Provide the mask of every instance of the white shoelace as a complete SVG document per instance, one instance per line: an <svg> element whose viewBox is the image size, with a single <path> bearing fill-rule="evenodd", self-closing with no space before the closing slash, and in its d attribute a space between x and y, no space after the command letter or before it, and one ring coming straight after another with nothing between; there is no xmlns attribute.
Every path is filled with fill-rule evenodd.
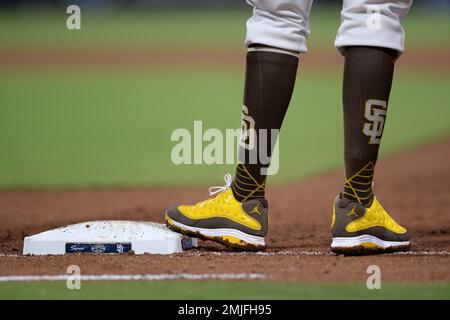
<svg viewBox="0 0 450 320"><path fill-rule="evenodd" d="M230 173L228 173L224 176L224 180L226 184L223 186L214 186L209 188L209 195L212 196L224 191L225 191L231 187L232 179L232 177Z"/></svg>

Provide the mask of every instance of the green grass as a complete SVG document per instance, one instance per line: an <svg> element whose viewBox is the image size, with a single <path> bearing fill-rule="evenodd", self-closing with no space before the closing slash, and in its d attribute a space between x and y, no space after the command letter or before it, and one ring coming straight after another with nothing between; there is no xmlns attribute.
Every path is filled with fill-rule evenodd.
<svg viewBox="0 0 450 320"><path fill-rule="evenodd" d="M243 4L241 9L226 9L219 10L203 9L187 10L109 11L103 12L82 10L82 30L68 31L65 23L67 16L64 9L56 11L35 11L0 12L0 47L44 47L73 48L83 46L95 47L101 46L126 48L131 47L198 47L215 47L232 48L241 47L245 36L245 23L251 14L251 7ZM450 28L448 28L448 14L422 11L413 6L411 13L405 20L405 27L407 34L407 48L430 48L434 50L450 47ZM310 46L315 47L332 48L337 29L340 22L339 7L325 9L319 6L314 6L311 15L311 32Z"/></svg>
<svg viewBox="0 0 450 320"><path fill-rule="evenodd" d="M218 183L225 171L233 171L233 165L199 166L175 166L170 159L172 131L177 128L192 128L194 120L204 120L204 128L239 128L242 98L243 74L241 68L199 70L189 66L179 69L147 69L143 72L118 70L52 71L42 69L0 73L0 188L23 187L97 186L184 185ZM102 46L109 49L150 47L159 48L175 47L182 53L183 48L224 48L235 51L242 46L245 30L245 21L252 10L246 6L239 10L151 11L97 12L82 10L82 31L68 31L65 27L66 11L0 12L0 47L31 49L48 47L63 50L86 46L94 50ZM282 182L341 167L342 146L341 73L334 71L326 72L300 71L296 89L280 140L281 160L280 172L271 182ZM382 147L382 155L423 144L450 133L450 98L448 91L450 76L444 73L440 75L397 72L391 99L389 115ZM438 48L450 45L450 33L447 16L416 11L413 7L412 14L405 20L411 46ZM311 19L313 33L310 45L331 50L339 19L337 8L333 11L314 6Z"/></svg>
<svg viewBox="0 0 450 320"><path fill-rule="evenodd" d="M2 100L0 108L0 187L27 186L44 187L99 185L121 186L134 185L181 185L219 183L224 172L233 170L233 165L175 165L170 161L171 149L176 143L170 141L171 132L177 128L193 129L193 120L203 120L205 128L239 128L240 121L243 75L239 70L186 71L182 72L153 71L147 74L131 72L79 73L73 72L69 75L59 73L0 75L0 96ZM280 139L280 173L270 181L280 182L310 175L341 166L342 146L341 81L340 73L300 72L295 92ZM416 146L450 133L450 97L448 93L450 77L413 74L400 74L395 78L382 148L382 155Z"/></svg>
<svg viewBox="0 0 450 320"><path fill-rule="evenodd" d="M66 27L66 17L65 10L55 11L28 11L16 13L4 12L0 17L0 39L2 39L0 46L14 46L23 47L39 45L39 47L56 47L101 46L126 48L131 47L153 47L164 46L185 47L215 45L219 43L228 44L239 41L232 46L242 45L245 28L245 22L251 11L248 6L248 10L221 10L213 11L209 10L185 11L180 10L166 11L125 11L112 12L82 11L81 22L81 30L68 31Z"/></svg>
<svg viewBox="0 0 450 320"><path fill-rule="evenodd" d="M383 283L380 290L370 290L363 284L342 283L338 284L311 284L260 282L192 282L175 281L171 282L83 282L80 290L68 290L63 282L36 282L20 283L8 282L0 284L0 299L450 299L450 283L405 284L391 283Z"/></svg>
<svg viewBox="0 0 450 320"><path fill-rule="evenodd" d="M0 73L0 188L26 187L145 186L201 185L221 182L220 177L227 171L233 172L233 165L197 166L175 166L170 159L172 131L177 128L192 128L194 120L203 120L205 128L239 128L242 99L243 71L238 69L222 69L198 70L186 67L179 70L111 71L86 71L26 70ZM183 48L223 48L227 50L240 50L245 36L245 22L251 11L248 7L242 10L209 10L183 11L82 13L82 31L68 31L65 27L65 11L0 12L0 48L16 48L27 50L47 48L61 50L80 48L99 49L177 48L182 54ZM68 291L63 282L0 283L0 298L43 299L57 298L80 299L98 298L179 299L312 299L325 298L356 299L450 299L450 284L383 284L382 290L368 290L363 284L287 284L264 282L176 282L168 282L84 283L81 291ZM342 149L341 73L308 70L304 73L301 69L280 142L280 173L270 181L279 183L341 167ZM450 134L450 94L450 76L401 72L396 75L382 147L382 156L421 145ZM407 48L450 49L450 30L448 26L448 16L419 12L414 9L406 20ZM312 33L309 47L331 50L339 21L338 8L333 12L314 7L311 19Z"/></svg>

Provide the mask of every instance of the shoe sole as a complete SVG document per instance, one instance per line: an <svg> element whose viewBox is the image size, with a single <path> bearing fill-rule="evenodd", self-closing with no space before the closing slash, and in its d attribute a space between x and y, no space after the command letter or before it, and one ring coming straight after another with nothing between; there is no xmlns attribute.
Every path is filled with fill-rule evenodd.
<svg viewBox="0 0 450 320"><path fill-rule="evenodd" d="M393 241L388 241L382 240L374 236L368 235L363 235L355 237L337 237L333 238L331 246L331 251L337 254L356 255L360 255L375 254L384 253L401 252L408 251L410 247L410 241L397 242Z"/></svg>
<svg viewBox="0 0 450 320"><path fill-rule="evenodd" d="M173 220L166 215L166 226L170 229L176 232L189 236L199 238L205 240L211 240L219 243L229 248L244 251L263 251L266 249L265 242L265 238L246 234L241 231L234 229L221 228L215 229L207 229L188 226Z"/></svg>

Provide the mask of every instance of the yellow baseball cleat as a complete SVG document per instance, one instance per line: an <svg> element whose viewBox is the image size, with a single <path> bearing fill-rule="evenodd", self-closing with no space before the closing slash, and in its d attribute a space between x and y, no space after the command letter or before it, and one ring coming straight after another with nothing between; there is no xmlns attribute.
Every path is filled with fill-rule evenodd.
<svg viewBox="0 0 450 320"><path fill-rule="evenodd" d="M375 196L369 209L357 203L339 196L335 200L333 208L332 219L332 238L331 251L338 254L364 254L393 252L409 250L410 244L410 238L406 229L398 224L383 208Z"/></svg>
<svg viewBox="0 0 450 320"><path fill-rule="evenodd" d="M265 198L248 200L242 203L236 200L231 189L231 175L227 174L225 177L226 185L223 187L218 187L210 188L210 198L193 205L185 205L175 206L167 210L165 217L168 228L183 234L196 237L207 240L213 240L233 249L253 251L258 251L265 250L265 239L268 229L268 204Z"/></svg>

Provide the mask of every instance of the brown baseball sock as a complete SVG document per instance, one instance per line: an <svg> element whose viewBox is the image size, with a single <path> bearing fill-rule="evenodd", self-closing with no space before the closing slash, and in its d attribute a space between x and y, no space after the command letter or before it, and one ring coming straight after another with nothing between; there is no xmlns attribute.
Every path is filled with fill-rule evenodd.
<svg viewBox="0 0 450 320"><path fill-rule="evenodd" d="M352 46L345 49L345 61L343 85L344 140L345 178L343 196L346 198L366 206L370 206L373 199L373 193L372 188L374 171L387 113L387 108L392 81L395 60L397 56L397 51L385 48L358 46Z"/></svg>
<svg viewBox="0 0 450 320"><path fill-rule="evenodd" d="M235 198L241 202L256 198L265 198L265 184L267 171L277 137L277 133L280 129L290 101L294 87L298 63L298 53L256 45L249 48L246 60L246 68L242 123L243 130L239 148L239 159L234 179L231 186Z"/></svg>

